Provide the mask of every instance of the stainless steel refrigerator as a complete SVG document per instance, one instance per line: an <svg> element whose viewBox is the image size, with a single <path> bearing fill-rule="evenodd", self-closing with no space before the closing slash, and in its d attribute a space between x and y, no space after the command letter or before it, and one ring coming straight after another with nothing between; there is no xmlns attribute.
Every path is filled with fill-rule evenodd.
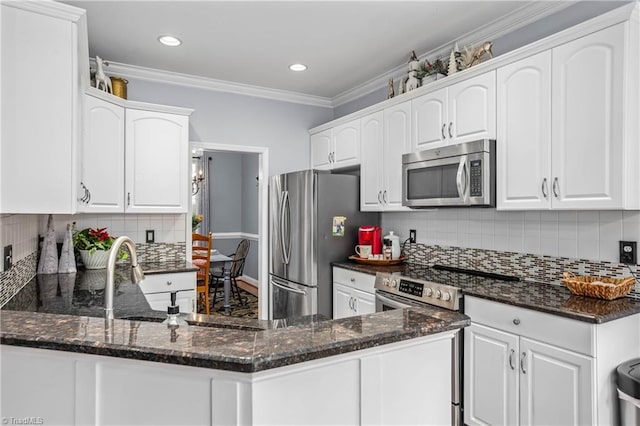
<svg viewBox="0 0 640 426"><path fill-rule="evenodd" d="M292 318L305 315L320 314L332 318L332 278L331 261L346 260L352 253L357 242L359 226L369 224L376 225L380 222L378 213L360 213L359 208L359 176L343 175L313 170L308 170L271 177L269 192L270 245L269 314L270 319ZM340 218L345 218L343 228Z"/></svg>

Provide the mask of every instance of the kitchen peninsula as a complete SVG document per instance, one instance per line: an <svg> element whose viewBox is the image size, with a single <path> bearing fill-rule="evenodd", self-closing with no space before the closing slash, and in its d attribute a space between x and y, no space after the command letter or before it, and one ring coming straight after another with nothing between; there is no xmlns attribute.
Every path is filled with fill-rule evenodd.
<svg viewBox="0 0 640 426"><path fill-rule="evenodd" d="M47 424L328 424L388 423L392 419L407 423L440 424L449 423L451 414L451 341L457 330L470 324L465 315L436 308L411 308L337 320L309 317L287 323L190 314L183 316L191 325L172 328L159 322L164 316L141 306L135 320L117 319L110 321L92 314L80 316L26 311L10 303L2 310L0 335L2 358L2 417L7 418L40 417ZM122 281L119 287L127 299L135 298L137 287ZM429 359L430 363L414 363L414 359ZM131 309L120 312L131 318Z"/></svg>

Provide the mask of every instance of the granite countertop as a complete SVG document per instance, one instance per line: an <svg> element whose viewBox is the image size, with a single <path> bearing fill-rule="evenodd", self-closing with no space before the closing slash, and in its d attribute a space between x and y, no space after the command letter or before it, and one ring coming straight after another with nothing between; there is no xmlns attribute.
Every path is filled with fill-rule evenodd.
<svg viewBox="0 0 640 426"><path fill-rule="evenodd" d="M458 287L462 290L463 294L561 316L592 323L603 323L628 316L640 313L640 300L625 297L610 301L581 296L575 296L564 286L525 281L509 281L476 276L465 273L435 270L425 265L407 263L393 266L375 266L362 264L351 261L333 262L334 266L374 275L377 272L398 273Z"/></svg>
<svg viewBox="0 0 640 426"><path fill-rule="evenodd" d="M265 321L216 315L181 314L190 325L173 328L161 323L166 317L165 313L151 310L140 289L120 273L116 274L116 295L114 299L114 313L117 319L110 321L104 320L103 297L104 279L92 277L89 270L75 274L38 275L3 307L0 317L0 343L4 344L75 352L243 372L255 372L354 351L465 327L470 324L469 318L462 314L434 307L402 309L330 321L318 315L290 320Z"/></svg>

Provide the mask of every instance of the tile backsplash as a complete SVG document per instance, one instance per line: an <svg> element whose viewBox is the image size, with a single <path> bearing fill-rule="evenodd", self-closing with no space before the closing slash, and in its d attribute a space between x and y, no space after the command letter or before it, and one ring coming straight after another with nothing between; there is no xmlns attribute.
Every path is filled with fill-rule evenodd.
<svg viewBox="0 0 640 426"><path fill-rule="evenodd" d="M118 236L127 235L137 244L146 243L145 230L155 230L155 243L177 243L186 241L186 231L185 214L155 214L151 215L137 214L82 214L80 215L54 215L54 226L58 241L62 241L67 223L76 222L76 228L80 230L86 228L102 228L106 227L110 235ZM44 234L47 224L47 216L42 214L40 222L39 233Z"/></svg>
<svg viewBox="0 0 640 426"><path fill-rule="evenodd" d="M640 241L640 211L541 211L509 212L486 209L461 208L390 213L382 213L383 234L393 229L402 240L407 239L409 228L417 230L417 242L424 244L490 250L596 261L619 262L619 240Z"/></svg>
<svg viewBox="0 0 640 426"><path fill-rule="evenodd" d="M39 215L28 215L2 214L0 217L0 250L5 246L11 244L13 247L13 267L7 271L4 270L4 262L0 262L0 298L0 306L2 306L36 274L37 263L38 231Z"/></svg>

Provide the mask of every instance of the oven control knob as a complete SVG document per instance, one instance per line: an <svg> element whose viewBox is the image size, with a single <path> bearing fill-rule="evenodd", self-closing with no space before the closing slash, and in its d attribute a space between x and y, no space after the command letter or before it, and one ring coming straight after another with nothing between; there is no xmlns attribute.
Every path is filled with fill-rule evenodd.
<svg viewBox="0 0 640 426"><path fill-rule="evenodd" d="M436 289L435 293L435 297L436 299L440 299L442 295L441 291L438 289Z"/></svg>
<svg viewBox="0 0 640 426"><path fill-rule="evenodd" d="M383 285L388 286L389 286L390 279L388 278L383 278Z"/></svg>
<svg viewBox="0 0 640 426"><path fill-rule="evenodd" d="M443 292L442 295L442 299L443 301L447 301L451 300L451 296L449 292Z"/></svg>
<svg viewBox="0 0 640 426"><path fill-rule="evenodd" d="M426 297L432 297L433 293L433 292L432 288L428 287L425 290Z"/></svg>
<svg viewBox="0 0 640 426"><path fill-rule="evenodd" d="M391 282L391 286L392 288L396 288L397 286L397 281L396 279L392 279Z"/></svg>

